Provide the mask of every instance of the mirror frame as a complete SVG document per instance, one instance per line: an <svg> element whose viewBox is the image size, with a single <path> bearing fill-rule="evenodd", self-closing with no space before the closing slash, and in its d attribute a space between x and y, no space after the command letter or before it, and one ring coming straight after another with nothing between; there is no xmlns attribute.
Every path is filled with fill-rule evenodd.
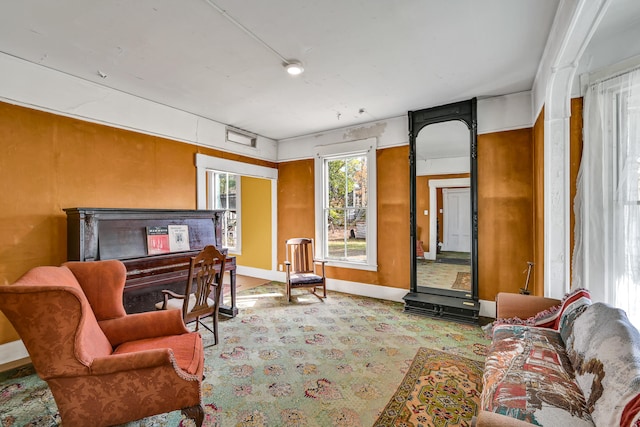
<svg viewBox="0 0 640 427"><path fill-rule="evenodd" d="M408 112L409 124L409 151L410 173L410 234L411 246L410 250L411 262L410 278L411 282L410 292L464 298L459 291L452 291L426 287L417 285L417 231L416 168L416 140L420 130L429 125L451 121L461 121L468 127L470 135L470 194L471 216L471 278L472 286L471 299L478 302L478 264L477 260L478 246L478 212L477 181L477 98L468 100L420 110Z"/></svg>

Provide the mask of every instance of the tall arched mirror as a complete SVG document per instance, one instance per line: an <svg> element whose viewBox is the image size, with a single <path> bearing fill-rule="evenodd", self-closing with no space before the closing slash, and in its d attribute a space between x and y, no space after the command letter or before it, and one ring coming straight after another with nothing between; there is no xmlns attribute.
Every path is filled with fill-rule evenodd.
<svg viewBox="0 0 640 427"><path fill-rule="evenodd" d="M479 312L477 270L477 188L476 174L477 166L476 149L477 145L476 98L470 100L421 110L409 112L411 215L411 290L405 297L405 310L433 316L445 317L467 322L477 322Z"/></svg>

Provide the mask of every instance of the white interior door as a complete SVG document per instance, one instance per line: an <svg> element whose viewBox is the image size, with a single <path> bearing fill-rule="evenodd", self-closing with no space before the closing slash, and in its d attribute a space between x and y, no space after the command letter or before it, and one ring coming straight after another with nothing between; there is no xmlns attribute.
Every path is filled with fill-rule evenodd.
<svg viewBox="0 0 640 427"><path fill-rule="evenodd" d="M444 224L443 237L443 245L442 249L446 251L470 252L471 244L471 229L470 206L470 188L443 188L443 220Z"/></svg>

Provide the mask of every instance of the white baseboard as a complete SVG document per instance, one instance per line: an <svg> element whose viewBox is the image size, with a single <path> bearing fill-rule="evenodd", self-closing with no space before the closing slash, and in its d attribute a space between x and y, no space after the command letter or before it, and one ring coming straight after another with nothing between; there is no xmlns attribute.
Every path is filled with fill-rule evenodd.
<svg viewBox="0 0 640 427"><path fill-rule="evenodd" d="M388 287L328 278L327 281L327 289L330 290L357 295L389 300L399 302L403 302L402 297L407 294L408 290L404 289ZM282 272L243 266L238 266L236 273L242 275L260 278L284 283L286 280L286 274Z"/></svg>
<svg viewBox="0 0 640 427"><path fill-rule="evenodd" d="M403 302L403 297L409 292L408 289L397 288L347 281L335 279L327 279L327 289L339 292L387 300L399 302Z"/></svg>
<svg viewBox="0 0 640 427"><path fill-rule="evenodd" d="M399 302L404 302L403 298L409 291L408 289L396 288L345 281L333 279L327 279L327 289L345 293ZM496 314L496 310L495 301L480 300L480 309L479 316L486 317L495 318Z"/></svg>
<svg viewBox="0 0 640 427"><path fill-rule="evenodd" d="M495 301L481 300L480 301L480 309L479 316L484 317L495 318L496 316L496 305Z"/></svg>

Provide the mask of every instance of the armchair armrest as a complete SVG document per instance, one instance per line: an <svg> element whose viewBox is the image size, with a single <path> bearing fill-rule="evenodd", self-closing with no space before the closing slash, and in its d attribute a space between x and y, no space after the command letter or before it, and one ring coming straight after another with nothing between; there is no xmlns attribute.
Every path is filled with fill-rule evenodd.
<svg viewBox="0 0 640 427"><path fill-rule="evenodd" d="M174 299L177 299L184 300L188 297L186 295L178 294L170 290L162 290L163 297L162 310L166 310L169 302L170 297Z"/></svg>
<svg viewBox="0 0 640 427"><path fill-rule="evenodd" d="M534 316L538 313L554 306L560 304L561 300L530 295L500 292L496 297L496 318L500 319L517 317L521 319L527 319Z"/></svg>
<svg viewBox="0 0 640 427"><path fill-rule="evenodd" d="M328 262L325 260L317 259L313 259L313 262L316 264L321 264L322 277L324 278L325 276L325 264Z"/></svg>
<svg viewBox="0 0 640 427"><path fill-rule="evenodd" d="M286 273L286 282L288 283L290 279L291 262L290 261L286 261L284 262Z"/></svg>
<svg viewBox="0 0 640 427"><path fill-rule="evenodd" d="M104 375L118 372L165 366L170 366L173 370L173 351L167 348L156 349L148 350L132 353L115 354L94 359L90 367L92 375Z"/></svg>
<svg viewBox="0 0 640 427"><path fill-rule="evenodd" d="M116 346L125 342L171 335L179 335L190 332L183 323L182 310L161 310L157 311L132 314L119 318L100 321L99 324L112 346Z"/></svg>

